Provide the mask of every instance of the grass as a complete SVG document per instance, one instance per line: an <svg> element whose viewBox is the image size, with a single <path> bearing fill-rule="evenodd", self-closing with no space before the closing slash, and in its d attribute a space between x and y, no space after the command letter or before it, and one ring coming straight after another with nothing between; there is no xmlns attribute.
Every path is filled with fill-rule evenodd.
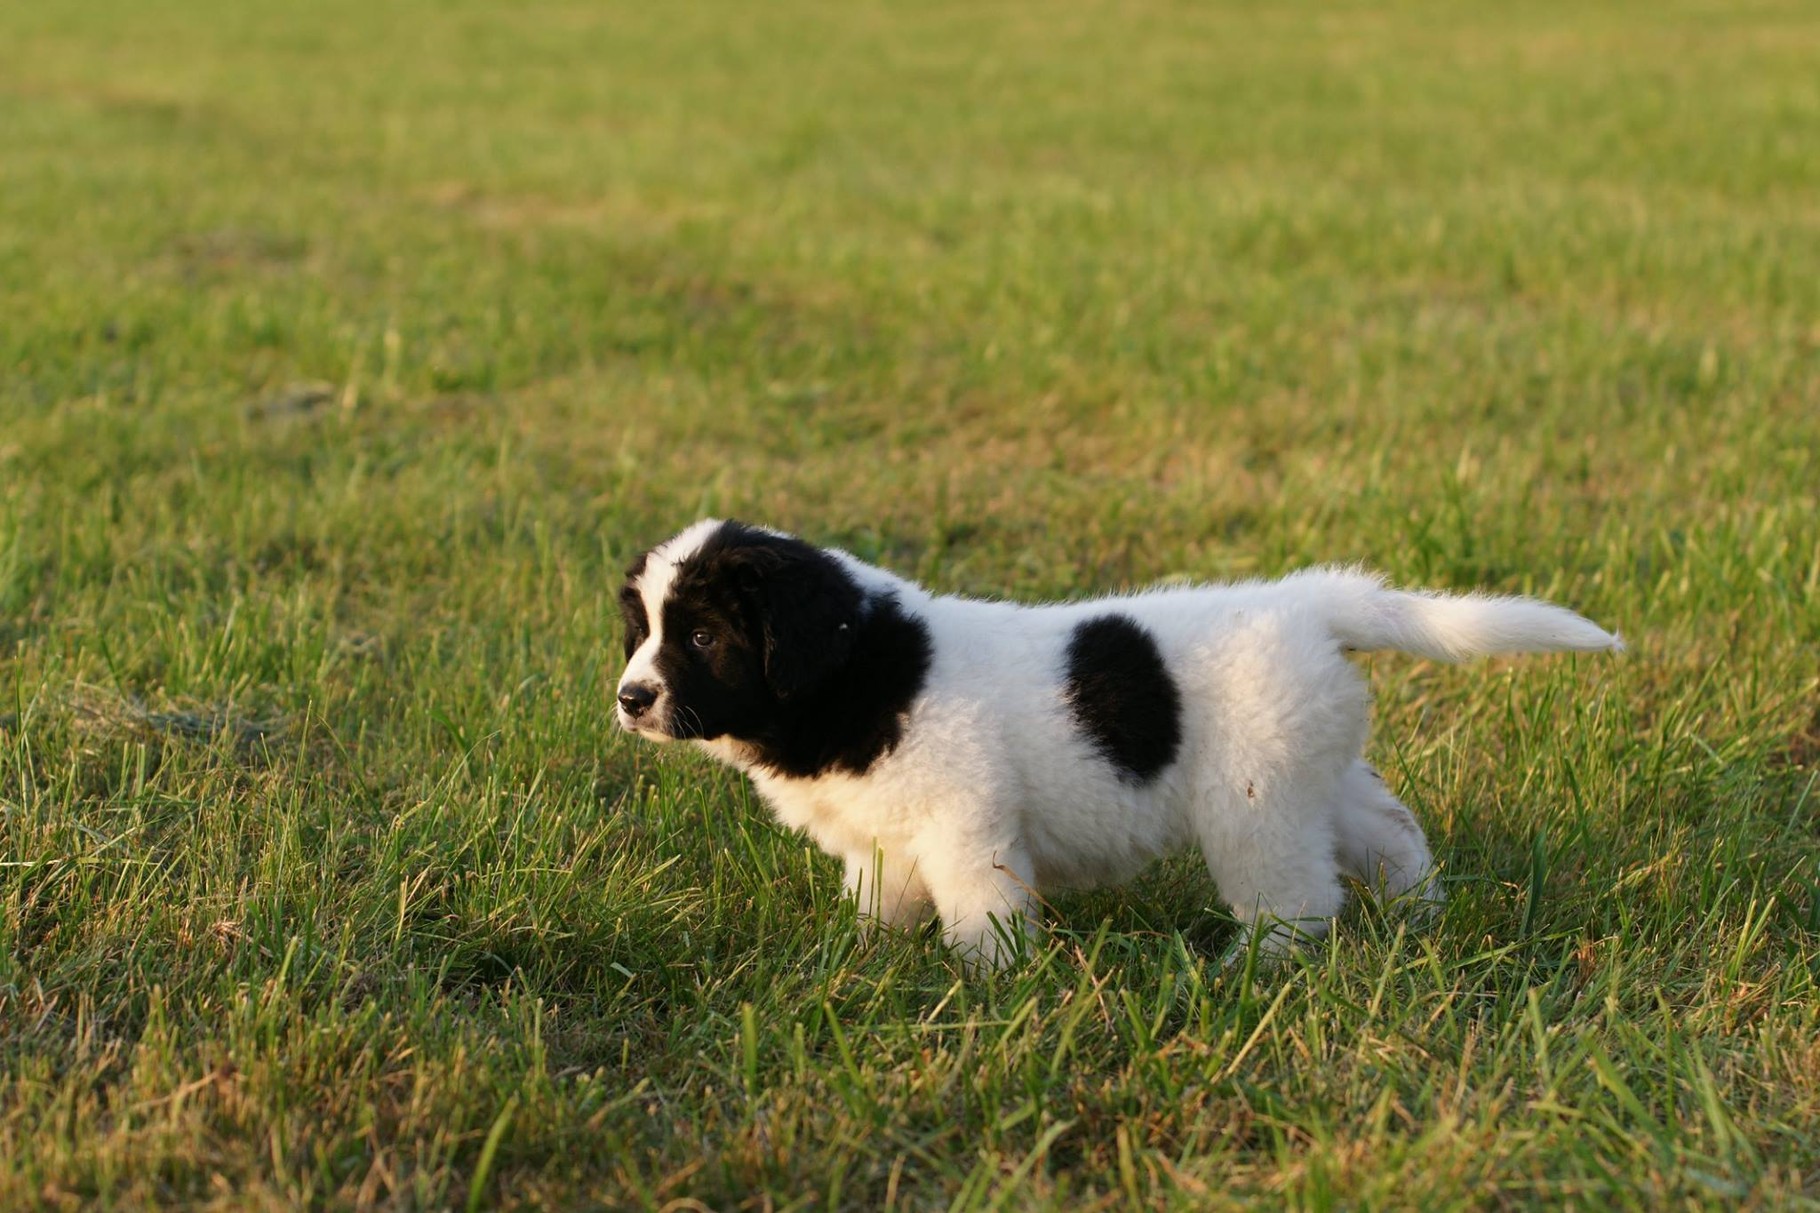
<svg viewBox="0 0 1820 1213"><path fill-rule="evenodd" d="M287 1208L1785 1207L1820 1204L1820 314L1820 19L1801 3L1533 5L616 5L97 3L0 10L0 1206ZM1360 559L1409 584L1544 593L1626 633L1624 659L1532 659L1456 669L1378 657L1375 759L1431 830L1452 900L1431 927L1355 907L1331 947L1276 971L1213 966L1231 928L1191 859L1052 906L1047 944L1021 969L967 980L931 938L858 935L832 863L773 825L741 781L687 753L635 747L610 728L618 571L638 549L706 511L770 521L953 590L1036 598Z"/></svg>

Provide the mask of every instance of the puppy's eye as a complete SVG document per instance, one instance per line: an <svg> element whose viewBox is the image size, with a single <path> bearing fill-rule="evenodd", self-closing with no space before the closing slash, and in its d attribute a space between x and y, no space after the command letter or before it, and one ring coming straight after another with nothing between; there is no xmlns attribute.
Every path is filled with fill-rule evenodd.
<svg viewBox="0 0 1820 1213"><path fill-rule="evenodd" d="M717 639L714 634L704 629L696 629L691 633L690 642L693 647L700 650L709 650L715 645Z"/></svg>

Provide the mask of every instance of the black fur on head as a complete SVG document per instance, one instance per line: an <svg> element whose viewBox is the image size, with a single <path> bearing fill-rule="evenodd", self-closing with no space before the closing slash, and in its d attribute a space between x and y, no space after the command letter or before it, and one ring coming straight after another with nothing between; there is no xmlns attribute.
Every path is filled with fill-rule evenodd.
<svg viewBox="0 0 1820 1213"><path fill-rule="evenodd" d="M679 572L678 589L688 577L735 587L762 658L766 681L779 700L787 703L815 687L850 658L864 600L858 586L832 556L802 541L728 522Z"/></svg>
<svg viewBox="0 0 1820 1213"><path fill-rule="evenodd" d="M624 657L629 661L638 648L649 635L650 629L645 607L639 589L639 580L644 573L649 553L640 555L636 561L628 568L620 594L620 605L623 622Z"/></svg>
<svg viewBox="0 0 1820 1213"><path fill-rule="evenodd" d="M835 556L794 538L728 521L679 562L659 611L662 641L653 661L664 690L665 721L652 731L663 737L711 739L727 736L749 743L758 762L782 774L807 777L833 768L862 772L899 742L905 714L922 685L931 659L930 637L924 623L903 613L893 593L868 593ZM632 569L622 598L628 658L652 633L638 583L643 561Z"/></svg>

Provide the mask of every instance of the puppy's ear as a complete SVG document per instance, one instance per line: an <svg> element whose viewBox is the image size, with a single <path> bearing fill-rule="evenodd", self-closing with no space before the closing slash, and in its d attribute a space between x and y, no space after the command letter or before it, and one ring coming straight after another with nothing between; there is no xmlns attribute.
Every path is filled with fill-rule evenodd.
<svg viewBox="0 0 1820 1213"><path fill-rule="evenodd" d="M862 600L857 586L833 558L807 544L791 541L744 550L741 554L742 593L761 633L766 681L780 700L787 701L817 686L850 658Z"/></svg>

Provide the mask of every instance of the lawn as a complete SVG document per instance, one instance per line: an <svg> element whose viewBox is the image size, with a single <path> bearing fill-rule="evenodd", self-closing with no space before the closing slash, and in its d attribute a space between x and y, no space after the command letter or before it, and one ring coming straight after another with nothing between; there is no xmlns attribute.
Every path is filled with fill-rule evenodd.
<svg viewBox="0 0 1820 1213"><path fill-rule="evenodd" d="M808 3L91 3L0 6L0 1208L858 1209L1820 1207L1820 72L1820 11L1809 3ZM1440 666L1387 654L1367 663L1379 704L1371 756L1429 829L1451 901L1431 925L1355 904L1325 947L1278 967L1217 964L1233 927L1192 855L1160 865L1130 887L1056 899L1034 957L1002 974L969 977L931 936L859 933L832 862L773 823L742 781L691 752L635 745L612 728L619 572L641 548L709 512L778 524L949 590L1029 600L1360 560L1409 585L1544 594L1625 633L1629 654Z"/></svg>

